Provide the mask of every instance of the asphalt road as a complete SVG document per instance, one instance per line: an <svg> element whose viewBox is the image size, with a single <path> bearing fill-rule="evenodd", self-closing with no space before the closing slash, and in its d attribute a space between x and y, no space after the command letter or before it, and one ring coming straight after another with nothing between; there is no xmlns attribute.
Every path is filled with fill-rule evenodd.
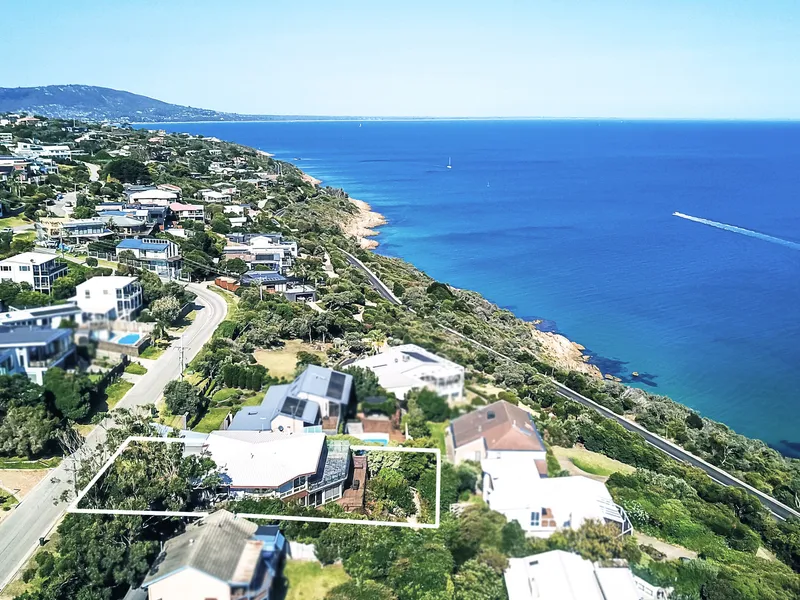
<svg viewBox="0 0 800 600"><path fill-rule="evenodd" d="M402 305L402 303L382 281L365 265L361 261L351 254L345 251L340 249L343 253L348 263L362 271L368 279L372 287L385 299L389 302L396 305Z"/></svg>
<svg viewBox="0 0 800 600"><path fill-rule="evenodd" d="M792 517L800 517L800 512L786 505L735 477L667 440L630 421L588 398L552 379L560 395L594 410L606 417L614 420L627 430L640 434L646 441L672 458L690 464L703 470L714 480L722 485L738 487L754 495L776 518L785 519ZM381 281L359 260L350 254L342 250L349 264L359 268L366 276L375 290L388 301L396 305L402 304L385 284ZM494 354L516 363L513 359L448 327L438 325L443 329Z"/></svg>
<svg viewBox="0 0 800 600"><path fill-rule="evenodd" d="M30 556L37 546L39 537L45 537L63 514L68 503L57 500L65 490L71 489L72 458L68 458L36 486L0 524L0 590L5 587ZM193 322L184 332L181 338L174 342L116 406L120 408L133 408L155 403L168 382L178 378L181 371L179 346L183 344L185 364L189 362L210 338L217 326L226 317L227 305L223 298L199 284L188 284L189 289L198 295L196 303L202 306ZM86 447L92 447L103 440L104 428L98 425L87 438Z"/></svg>

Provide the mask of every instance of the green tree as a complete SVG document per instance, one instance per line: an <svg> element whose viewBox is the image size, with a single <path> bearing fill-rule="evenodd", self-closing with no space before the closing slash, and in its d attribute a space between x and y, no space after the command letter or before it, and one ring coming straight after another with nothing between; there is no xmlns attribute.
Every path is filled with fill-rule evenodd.
<svg viewBox="0 0 800 600"><path fill-rule="evenodd" d="M206 404L206 400L201 396L196 388L186 381L178 380L173 380L168 383L164 391L164 397L167 408L174 415L181 415L188 413L190 417L199 414Z"/></svg>
<svg viewBox="0 0 800 600"><path fill-rule="evenodd" d="M91 385L88 379L84 376L69 373L58 367L52 367L45 372L43 379L43 385L47 396L58 411L63 417L73 420L80 420L86 417L91 410L90 393Z"/></svg>
<svg viewBox="0 0 800 600"><path fill-rule="evenodd" d="M397 596L388 588L384 585L370 580L359 581L355 580L351 580L333 588L325 596L325 600L397 600Z"/></svg>
<svg viewBox="0 0 800 600"><path fill-rule="evenodd" d="M58 428L59 419L49 414L45 406L38 405L36 406L15 406L10 408L0 422L0 453L15 456L24 456L32 458L41 453L53 439Z"/></svg>
<svg viewBox="0 0 800 600"><path fill-rule="evenodd" d="M120 158L109 161L101 172L104 177L110 177L118 180L124 183L145 184L150 183L152 179L149 170L145 164L137 160L130 158Z"/></svg>
<svg viewBox="0 0 800 600"><path fill-rule="evenodd" d="M177 318L181 308L180 302L173 296L167 296L157 299L150 305L150 315L158 322L166 326L172 324Z"/></svg>
<svg viewBox="0 0 800 600"><path fill-rule="evenodd" d="M439 422L446 420L450 415L450 410L446 399L431 390L425 388L410 392L409 405L411 411L414 407L418 408L422 413L426 420L430 421Z"/></svg>
<svg viewBox="0 0 800 600"><path fill-rule="evenodd" d="M460 568L454 577L455 593L454 600L504 600L508 598L503 577L503 571L495 569L491 566L476 559L471 559Z"/></svg>
<svg viewBox="0 0 800 600"><path fill-rule="evenodd" d="M52 289L52 294L55 299L63 300L75 296L76 290L76 282L72 277L66 276L67 277L62 277L54 281Z"/></svg>
<svg viewBox="0 0 800 600"><path fill-rule="evenodd" d="M385 389L381 387L377 376L372 370L360 367L348 367L341 372L349 374L353 377L353 388L355 396L357 402L362 403L367 397L381 396L385 396L387 393Z"/></svg>
<svg viewBox="0 0 800 600"><path fill-rule="evenodd" d="M210 225L213 232L220 234L225 234L230 233L231 229L231 225L230 221L227 217L222 214L216 214L212 219Z"/></svg>

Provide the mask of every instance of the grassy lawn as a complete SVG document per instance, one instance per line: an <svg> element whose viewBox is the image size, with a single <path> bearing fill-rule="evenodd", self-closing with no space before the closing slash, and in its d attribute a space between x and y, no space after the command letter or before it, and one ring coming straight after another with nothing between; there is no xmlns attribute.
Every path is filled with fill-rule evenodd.
<svg viewBox="0 0 800 600"><path fill-rule="evenodd" d="M5 511L9 510L18 503L15 497L11 493L4 490L0 489L0 511Z"/></svg>
<svg viewBox="0 0 800 600"><path fill-rule="evenodd" d="M147 369L143 366L141 364L132 362L126 366L125 371L127 373L135 375L143 375L147 373Z"/></svg>
<svg viewBox="0 0 800 600"><path fill-rule="evenodd" d="M30 242L35 241L36 237L36 231L26 231L21 233L16 234L12 237L16 240L17 239Z"/></svg>
<svg viewBox="0 0 800 600"><path fill-rule="evenodd" d="M237 310L238 298L233 294L215 285L210 285L208 289L209 289L221 296L226 301L228 308L226 319L232 320L235 315Z"/></svg>
<svg viewBox="0 0 800 600"><path fill-rule="evenodd" d="M188 328L193 322L197 315L196 310L192 310L185 316L179 320L174 323L170 330L177 332L181 332Z"/></svg>
<svg viewBox="0 0 800 600"><path fill-rule="evenodd" d="M285 565L284 572L288 587L285 600L323 600L328 591L340 584L346 582L349 578L341 566L333 565L323 567L317 562L288 560Z"/></svg>
<svg viewBox="0 0 800 600"><path fill-rule="evenodd" d="M317 350L312 346L300 340L288 340L283 347L271 350L259 350L253 353L257 362L267 368L269 374L273 377L291 379L294 377L298 352L303 351L309 352L315 354L324 360L326 358L325 354Z"/></svg>
<svg viewBox="0 0 800 600"><path fill-rule="evenodd" d="M160 346L150 345L140 354L141 358L154 360L160 357L164 352L165 348Z"/></svg>
<svg viewBox="0 0 800 600"><path fill-rule="evenodd" d="M30 224L30 221L22 217L16 216L10 216L5 218L0 218L0 228L12 227L16 227Z"/></svg>
<svg viewBox="0 0 800 600"><path fill-rule="evenodd" d="M218 403L226 401L233 397L238 396L242 393L242 390L235 388L222 388L214 393L211 398L213 403Z"/></svg>
<svg viewBox="0 0 800 600"><path fill-rule="evenodd" d="M193 431L204 433L209 433L212 431L218 430L227 414L232 411L232 407L218 407L214 408L210 408L197 425L192 428Z"/></svg>
<svg viewBox="0 0 800 600"><path fill-rule="evenodd" d="M265 392L258 392L253 395L249 397L244 399L241 406L257 406L261 404L264 400Z"/></svg>
<svg viewBox="0 0 800 600"><path fill-rule="evenodd" d="M436 440L443 457L446 456L445 433L447 428L449 425L449 420L442 423L428 422L428 426L431 432L431 437Z"/></svg>
<svg viewBox="0 0 800 600"><path fill-rule="evenodd" d="M563 463L566 461L570 462L576 467L582 471L595 475L606 477L615 472L621 472L627 474L632 473L636 469L633 467L615 460L598 453L587 450L581 447L565 448L554 446L552 449L557 458Z"/></svg>
<svg viewBox="0 0 800 600"><path fill-rule="evenodd" d="M133 383L120 379L117 380L106 388L106 402L109 410L112 410L115 406L133 386Z"/></svg>
<svg viewBox="0 0 800 600"><path fill-rule="evenodd" d="M0 458L0 469L50 469L59 465L61 461L61 457L54 457L46 459L42 459L31 461L21 458Z"/></svg>

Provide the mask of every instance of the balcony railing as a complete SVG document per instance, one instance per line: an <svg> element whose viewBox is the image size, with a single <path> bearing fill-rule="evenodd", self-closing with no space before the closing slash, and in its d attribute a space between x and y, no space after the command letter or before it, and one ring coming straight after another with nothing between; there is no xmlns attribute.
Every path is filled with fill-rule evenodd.
<svg viewBox="0 0 800 600"><path fill-rule="evenodd" d="M67 355L72 352L72 348L61 350L61 351L43 360L29 360L28 363L29 367L34 368L49 368L54 364L59 361Z"/></svg>

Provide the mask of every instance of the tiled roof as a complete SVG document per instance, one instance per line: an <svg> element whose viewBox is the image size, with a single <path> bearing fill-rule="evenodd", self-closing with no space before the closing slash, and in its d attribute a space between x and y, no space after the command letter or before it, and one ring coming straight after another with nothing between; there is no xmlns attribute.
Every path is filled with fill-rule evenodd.
<svg viewBox="0 0 800 600"><path fill-rule="evenodd" d="M454 447L456 448L484 437L487 450L511 450L544 451L544 445L529 413L521 408L505 401L499 401L462 416L452 421L451 425Z"/></svg>

